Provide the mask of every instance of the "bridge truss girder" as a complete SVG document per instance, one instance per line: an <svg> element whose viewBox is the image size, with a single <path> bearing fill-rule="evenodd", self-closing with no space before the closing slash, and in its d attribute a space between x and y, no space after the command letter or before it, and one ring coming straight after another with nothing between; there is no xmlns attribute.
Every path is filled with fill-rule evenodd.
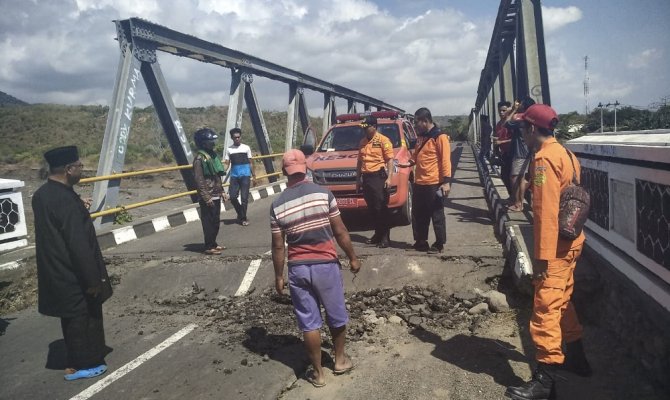
<svg viewBox="0 0 670 400"><path fill-rule="evenodd" d="M482 70L473 113L473 120L478 124L480 115L484 114L489 115L491 124L495 125L498 120L497 101L512 101L528 96L532 97L537 103L550 104L550 94L547 69L541 6L541 0L501 0L484 68ZM474 139L477 140L480 131L478 126Z"/></svg>
<svg viewBox="0 0 670 400"><path fill-rule="evenodd" d="M272 148L253 84L254 75L289 84L289 95L285 150L295 147L297 126L299 121L303 137L310 127L304 92L305 88L324 94L324 106L323 133L336 120L335 97L347 99L349 110L356 110L356 103L361 103L367 112L372 106L380 110L403 110L377 99L256 57L137 18L123 20L115 21L121 54L97 172L98 176L122 172L128 143L139 78L142 77L178 165L191 164L194 156L173 102L157 60L157 50L229 68L232 74L227 124L224 134L226 148L230 145L229 129L241 127L244 103L250 116L255 138L263 155L271 154ZM120 180L95 182L92 209L98 211L117 206ZM195 181L191 170L180 170L188 190L195 190ZM263 159L267 174L275 171L272 159ZM113 215L96 220L97 227L113 222Z"/></svg>

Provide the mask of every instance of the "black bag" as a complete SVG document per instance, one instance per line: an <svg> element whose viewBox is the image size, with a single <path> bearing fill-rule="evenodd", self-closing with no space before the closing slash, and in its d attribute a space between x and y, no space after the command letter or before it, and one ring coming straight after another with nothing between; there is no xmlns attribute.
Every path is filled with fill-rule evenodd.
<svg viewBox="0 0 670 400"><path fill-rule="evenodd" d="M590 206L590 196L587 190L579 185L576 179L576 171L571 152L566 149L571 161L573 168L573 178L571 184L561 192L559 206L558 220L559 230L559 236L568 240L575 240L581 233L588 217Z"/></svg>

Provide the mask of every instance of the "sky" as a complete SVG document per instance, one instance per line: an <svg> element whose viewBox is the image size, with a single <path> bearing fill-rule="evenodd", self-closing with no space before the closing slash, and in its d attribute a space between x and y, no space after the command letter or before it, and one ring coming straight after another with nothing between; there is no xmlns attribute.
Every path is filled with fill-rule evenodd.
<svg viewBox="0 0 670 400"><path fill-rule="evenodd" d="M480 73L484 65L499 3L493 0L43 0L0 0L0 90L30 103L87 104L110 104L120 54L113 20L137 17L243 52L366 94L411 112L426 105L436 115L467 114L474 105ZM670 96L670 0L558 0L542 2L551 99L558 112L584 111L584 55L589 59L590 108L618 100L621 104L645 107ZM228 104L231 70L160 52L158 60L177 108ZM285 84L258 77L253 81L262 110L286 111L289 88ZM319 116L324 96L317 92L306 91L307 104L311 115ZM137 106L150 105L146 89L142 86ZM346 101L341 99L336 102L338 113L344 113Z"/></svg>

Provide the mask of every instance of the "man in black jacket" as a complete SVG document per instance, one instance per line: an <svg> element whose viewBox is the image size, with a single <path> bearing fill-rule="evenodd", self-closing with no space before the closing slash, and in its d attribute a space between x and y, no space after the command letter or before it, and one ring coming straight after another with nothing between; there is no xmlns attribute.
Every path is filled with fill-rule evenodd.
<svg viewBox="0 0 670 400"><path fill-rule="evenodd" d="M80 180L83 167L75 145L53 149L44 154L50 169L48 180L33 194L32 207L34 212L37 268L38 276L38 311L42 314L61 318L61 325L67 351L66 381L97 376L108 370L103 357L107 354L104 335L102 305L112 294L112 289L93 225L86 205L72 187Z"/></svg>

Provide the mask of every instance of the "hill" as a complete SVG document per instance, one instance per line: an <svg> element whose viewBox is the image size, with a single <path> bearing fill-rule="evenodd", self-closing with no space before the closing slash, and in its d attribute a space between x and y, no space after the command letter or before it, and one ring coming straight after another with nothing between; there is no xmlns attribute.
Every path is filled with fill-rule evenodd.
<svg viewBox="0 0 670 400"><path fill-rule="evenodd" d="M108 114L108 106L74 106L47 104L36 104L19 107L0 107L0 164L17 164L29 167L39 167L42 162L42 155L46 150L60 145L75 144L79 147L82 158L89 168L97 165ZM170 149L153 107L135 108L126 155L126 164L128 168L174 163ZM218 132L225 131L227 115L227 107L209 106L210 107L178 108L178 115L188 136L201 126L208 126ZM286 112L266 111L263 115L269 134L272 147L275 152L283 151L286 126ZM456 133L467 128L467 116L449 116L447 117L435 117L436 122L454 138ZM242 125L245 143L249 144L254 152L259 152L252 130L248 114L244 112ZM321 118L310 118L312 126L320 133Z"/></svg>
<svg viewBox="0 0 670 400"><path fill-rule="evenodd" d="M8 94L1 91L0 92L0 107L4 106L13 105L27 105L29 104L16 98Z"/></svg>
<svg viewBox="0 0 670 400"><path fill-rule="evenodd" d="M59 145L75 144L79 147L82 158L89 167L97 164L108 115L108 106L74 106L47 104L37 104L20 107L0 107L0 164L18 164L37 168L41 165L43 152ZM126 155L126 165L147 166L174 163L172 154L153 107L135 108ZM225 130L227 115L227 107L210 106L193 108L179 108L178 113L182 124L189 137L198 127L209 126L219 133ZM264 112L264 117L274 151L282 151L286 126L286 112ZM258 151L248 114L244 113L242 124L245 142L251 146L253 151ZM320 119L312 118L311 125L321 127Z"/></svg>

